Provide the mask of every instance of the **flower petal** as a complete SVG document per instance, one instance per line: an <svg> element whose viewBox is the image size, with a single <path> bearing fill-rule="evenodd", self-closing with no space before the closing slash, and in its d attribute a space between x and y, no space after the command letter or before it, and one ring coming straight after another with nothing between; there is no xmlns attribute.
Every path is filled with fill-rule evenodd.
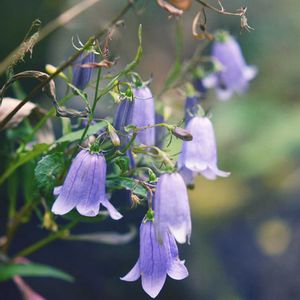
<svg viewBox="0 0 300 300"><path fill-rule="evenodd" d="M217 84L217 77L215 73L213 73L207 76L202 79L202 83L205 88L211 88L216 86Z"/></svg>
<svg viewBox="0 0 300 300"><path fill-rule="evenodd" d="M248 66L244 69L244 73L245 79L250 80L254 79L256 76L258 72L258 70L256 66Z"/></svg>
<svg viewBox="0 0 300 300"><path fill-rule="evenodd" d="M53 195L58 196L60 193L62 188L62 184L61 186L58 186L54 188Z"/></svg>
<svg viewBox="0 0 300 300"><path fill-rule="evenodd" d="M142 282L142 286L146 293L154 299L158 294L162 288L166 280L168 255L165 246L157 241L156 236L154 230L153 223L149 221L145 223L142 223L140 231L140 267Z"/></svg>
<svg viewBox="0 0 300 300"><path fill-rule="evenodd" d="M55 201L52 207L52 212L55 214L62 215L67 213L71 210L80 202L84 189L82 186L81 181L82 174L83 172L89 164L89 152L85 150L81 150L78 154L73 161L63 185L60 190L58 198Z"/></svg>
<svg viewBox="0 0 300 300"><path fill-rule="evenodd" d="M189 275L188 271L184 264L184 262L179 260L180 259L176 259L172 260L167 271L168 275L173 279L177 280L181 280L185 278Z"/></svg>
<svg viewBox="0 0 300 300"><path fill-rule="evenodd" d="M231 173L230 172L226 172L221 170L216 166L211 166L210 168L212 172L214 172L217 176L222 177L226 177L230 176Z"/></svg>
<svg viewBox="0 0 300 300"><path fill-rule="evenodd" d="M183 179L179 173L175 173L169 174L167 173L160 176L157 185L154 200L154 206L156 221L155 223L156 233L159 239L162 240L167 228L169 229L179 243L185 243L191 234L191 218L187 191L185 183Z"/></svg>
<svg viewBox="0 0 300 300"><path fill-rule="evenodd" d="M120 278L121 280L130 282L135 281L139 278L141 274L140 275L139 261L139 259L134 266L125 276Z"/></svg>
<svg viewBox="0 0 300 300"><path fill-rule="evenodd" d="M233 91L229 89L217 88L216 90L218 99L222 101L224 101L228 100L232 97L233 93Z"/></svg>
<svg viewBox="0 0 300 300"><path fill-rule="evenodd" d="M122 218L123 217L122 214L120 214L112 204L105 198L106 199L101 200L101 204L107 209L109 213L111 218L115 220L118 220Z"/></svg>
<svg viewBox="0 0 300 300"><path fill-rule="evenodd" d="M91 216L95 216L99 213L100 205L100 200L104 197L105 193L106 168L106 162L104 156L101 154L90 154L89 161L89 166L85 170L85 176L81 183L83 185L84 191L82 194L80 202L78 203L76 207L78 211L81 215L88 216L93 217Z"/></svg>

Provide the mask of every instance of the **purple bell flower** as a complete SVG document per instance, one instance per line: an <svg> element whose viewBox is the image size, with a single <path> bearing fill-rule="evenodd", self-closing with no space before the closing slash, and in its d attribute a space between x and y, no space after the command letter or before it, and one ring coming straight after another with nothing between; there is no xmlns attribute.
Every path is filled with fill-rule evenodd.
<svg viewBox="0 0 300 300"><path fill-rule="evenodd" d="M162 240L164 231L169 231L179 243L189 242L191 234L191 220L187 189L183 179L179 173L165 173L160 176L157 183L154 199L155 222L155 226L158 239Z"/></svg>
<svg viewBox="0 0 300 300"><path fill-rule="evenodd" d="M124 126L130 125L134 125L138 127L142 127L156 124L155 123L155 113L154 100L151 92L148 87L142 86L144 87L134 88L132 89L133 93L133 100L124 100L118 105L115 116L114 121L114 127L118 130L122 130ZM139 132L137 135L136 140L137 143L141 143L148 146L153 146L155 143L155 128L149 128Z"/></svg>
<svg viewBox="0 0 300 300"><path fill-rule="evenodd" d="M222 177L226 177L230 175L230 173L219 170L217 166L217 150L214 131L212 124L209 118L205 117L196 116L189 121L186 128L193 136L193 140L188 142L183 142L182 149L178 161L178 165L179 169L183 169L184 175L187 179L188 178L199 173L208 179L213 180L218 176ZM189 174L188 172L193 172Z"/></svg>
<svg viewBox="0 0 300 300"><path fill-rule="evenodd" d="M77 211L82 215L87 216L94 216L98 215L101 203L105 207L106 207L111 217L116 220L122 218L122 216L112 205L108 200L105 193L106 169L106 162L104 156L100 153L91 153L87 150L81 150L74 159L63 184L63 185L54 189L54 195L58 195L52 207L52 211L54 214L63 215L67 213L76 207Z"/></svg>
<svg viewBox="0 0 300 300"><path fill-rule="evenodd" d="M140 228L140 255L137 262L128 274L121 278L121 280L128 281L135 281L141 277L143 289L150 297L155 298L161 290L165 282L167 275L176 280L182 280L188 276L188 272L184 264L184 262L179 259L177 246L174 237L166 231L163 242L158 242L154 229L154 225L152 221L143 221Z"/></svg>
<svg viewBox="0 0 300 300"><path fill-rule="evenodd" d="M149 88L145 86L144 87L134 88L132 89L134 97L134 103L130 123L138 127L142 127L156 124L155 123L155 113L154 100L151 92ZM139 132L136 138L136 142L149 146L155 145L155 128L149 128Z"/></svg>
<svg viewBox="0 0 300 300"><path fill-rule="evenodd" d="M95 55L92 51L87 53L82 53L75 61L73 65L73 75L72 84L78 88L79 89L84 90L87 85L91 79L93 71L93 68L88 67L84 67L80 66L82 65L95 62Z"/></svg>
<svg viewBox="0 0 300 300"><path fill-rule="evenodd" d="M243 93L247 90L249 81L255 77L257 73L257 68L253 66L248 66L245 61L240 47L236 40L233 37L226 33L222 32L217 35L217 38L213 45L212 50L212 55L215 59L221 63L221 71L213 74L203 79L203 85L207 88L216 86L217 95L220 100L226 100L230 98L234 92Z"/></svg>

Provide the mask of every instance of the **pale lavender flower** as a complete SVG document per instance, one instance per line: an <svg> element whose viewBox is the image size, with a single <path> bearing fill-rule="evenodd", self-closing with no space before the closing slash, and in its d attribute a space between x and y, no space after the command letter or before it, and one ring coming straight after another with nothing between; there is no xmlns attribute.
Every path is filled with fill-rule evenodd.
<svg viewBox="0 0 300 300"><path fill-rule="evenodd" d="M151 92L149 88L145 86L132 89L133 95L133 100L124 100L118 105L115 116L114 121L114 126L117 130L121 130L125 135L123 128L128 125L133 125L137 127L143 127L155 124L155 115L154 100ZM148 128L143 130L138 133L136 138L136 142L144 144L148 146L153 146L155 143L155 128Z"/></svg>
<svg viewBox="0 0 300 300"><path fill-rule="evenodd" d="M132 89L134 98L133 103L132 115L131 116L130 123L138 127L150 126L155 124L155 113L154 100L151 92L149 88L145 86L141 87ZM139 132L136 138L136 142L149 146L155 145L155 128L149 128Z"/></svg>
<svg viewBox="0 0 300 300"><path fill-rule="evenodd" d="M203 79L203 83L206 88L209 88L215 86L217 91L218 98L221 100L226 100L230 98L234 92L243 93L247 90L249 81L255 77L257 73L257 68L253 66L248 66L246 63L239 45L233 37L226 33L222 32L217 37L212 48L212 55L221 65L221 70Z"/></svg>
<svg viewBox="0 0 300 300"><path fill-rule="evenodd" d="M159 294L165 282L167 275L176 280L182 280L188 276L188 272L184 264L184 262L179 259L177 246L173 236L167 232L166 232L162 243L157 240L154 228L154 222L150 221L143 221L140 228L140 255L137 262L129 273L120 279L127 281L135 281L141 277L143 290L154 299Z"/></svg>
<svg viewBox="0 0 300 300"><path fill-rule="evenodd" d="M75 61L73 65L73 75L72 84L78 88L79 89L83 90L87 85L91 79L93 70L93 68L89 67L85 67L81 65L92 63L96 62L95 61L95 55L92 51L87 53L82 53Z"/></svg>
<svg viewBox="0 0 300 300"><path fill-rule="evenodd" d="M168 229L178 242L181 243L189 242L191 234L191 220L187 189L183 179L179 173L165 173L160 176L157 183L154 199L155 222L155 226L158 239L161 240L165 231Z"/></svg>
<svg viewBox="0 0 300 300"><path fill-rule="evenodd" d="M55 214L62 215L67 213L76 207L77 211L82 215L87 216L94 216L98 215L101 203L105 207L106 207L111 217L116 220L120 219L122 216L112 205L108 200L105 193L106 169L106 162L104 156L100 153L91 153L87 150L81 150L73 161L66 177L63 185L54 189L54 194L58 196L52 207L52 212Z"/></svg>
<svg viewBox="0 0 300 300"><path fill-rule="evenodd" d="M214 130L211 122L209 118L205 117L196 116L189 121L186 128L193 136L193 140L188 142L183 142L182 149L178 161L178 165L179 169L185 168L184 171L187 172L187 170L194 173L189 175L192 176L199 173L208 179L213 180L218 176L222 177L226 177L230 175L230 173L219 170L217 166L217 148L215 138Z"/></svg>

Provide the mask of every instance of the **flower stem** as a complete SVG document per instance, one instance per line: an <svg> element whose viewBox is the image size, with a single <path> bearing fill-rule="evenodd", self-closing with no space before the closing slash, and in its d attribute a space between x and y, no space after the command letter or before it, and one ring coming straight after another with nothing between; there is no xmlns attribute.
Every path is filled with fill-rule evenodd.
<svg viewBox="0 0 300 300"><path fill-rule="evenodd" d="M197 2L201 4L205 7L210 9L220 14L225 15L238 16L240 17L245 13L241 11L235 12L229 12L225 11L223 7L220 9L217 8L201 0L194 0Z"/></svg>
<svg viewBox="0 0 300 300"><path fill-rule="evenodd" d="M94 117L94 114L98 100L97 99L98 97L99 83L100 85L101 71L103 69L99 68L98 71L96 85L95 91L94 98L92 106L90 115L89 116L88 122L82 135L79 142L79 146L82 143L88 130L91 123Z"/></svg>

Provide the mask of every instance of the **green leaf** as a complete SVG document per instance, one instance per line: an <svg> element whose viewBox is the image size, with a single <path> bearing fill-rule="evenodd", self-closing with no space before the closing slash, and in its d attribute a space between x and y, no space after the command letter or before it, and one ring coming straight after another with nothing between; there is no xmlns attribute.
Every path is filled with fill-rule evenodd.
<svg viewBox="0 0 300 300"><path fill-rule="evenodd" d="M129 170L129 158L124 156L119 156L121 157L116 158L115 162L116 164L120 169L122 173L123 173Z"/></svg>
<svg viewBox="0 0 300 300"><path fill-rule="evenodd" d="M38 163L34 171L36 181L39 189L47 194L52 191L56 183L57 178L61 175L63 174L65 165L65 158L64 153L60 152L55 152L57 153L50 154L43 157Z"/></svg>
<svg viewBox="0 0 300 300"><path fill-rule="evenodd" d="M27 277L25 276L34 277L51 277L64 280L67 281L71 282L75 279L72 276L58 269L54 268L50 266L39 264L9 264L5 265L1 265L0 268L0 281L3 281L8 280L14 277L14 276L18 276Z"/></svg>
<svg viewBox="0 0 300 300"><path fill-rule="evenodd" d="M145 198L147 197L147 190L143 185L139 183L135 180L130 178L124 177L117 177L113 178L107 178L106 183L107 188L112 190L123 189L125 188L131 190L133 193L142 197Z"/></svg>
<svg viewBox="0 0 300 300"><path fill-rule="evenodd" d="M70 142L74 142L75 141L80 140L81 137L85 129L81 129L81 130L76 131L66 135L56 140L56 143ZM86 136L88 136L96 133L102 129L107 125L107 122L103 121L91 126L90 126L87 132Z"/></svg>
<svg viewBox="0 0 300 300"><path fill-rule="evenodd" d="M29 161L34 159L39 156L48 149L50 145L46 144L35 144L31 150L29 150L23 151L17 154L17 156L11 161L6 169L3 173L0 178L0 185L18 168L23 165Z"/></svg>

